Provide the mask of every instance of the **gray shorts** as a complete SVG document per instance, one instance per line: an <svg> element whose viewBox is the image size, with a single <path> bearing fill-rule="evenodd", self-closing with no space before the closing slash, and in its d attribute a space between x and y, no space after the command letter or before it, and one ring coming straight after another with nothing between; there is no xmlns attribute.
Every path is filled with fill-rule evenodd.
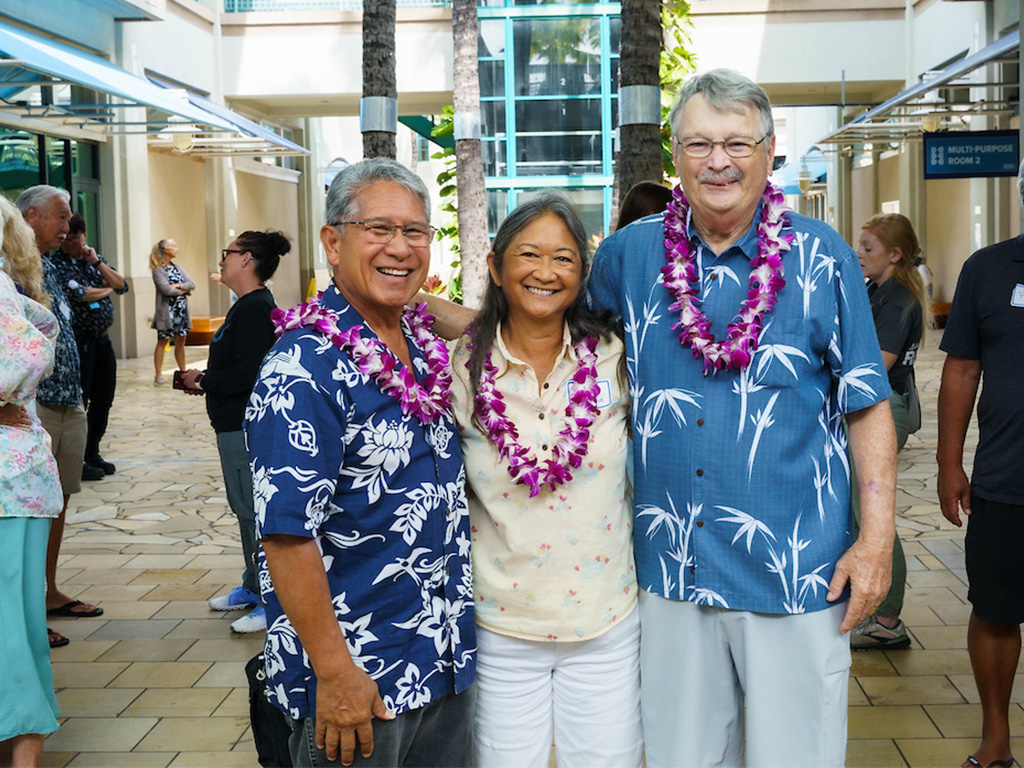
<svg viewBox="0 0 1024 768"><path fill-rule="evenodd" d="M37 413L44 429L48 432L51 440L51 449L57 463L63 494L70 495L81 491L81 481L88 428L86 412L81 405L72 406L46 405L37 401Z"/></svg>

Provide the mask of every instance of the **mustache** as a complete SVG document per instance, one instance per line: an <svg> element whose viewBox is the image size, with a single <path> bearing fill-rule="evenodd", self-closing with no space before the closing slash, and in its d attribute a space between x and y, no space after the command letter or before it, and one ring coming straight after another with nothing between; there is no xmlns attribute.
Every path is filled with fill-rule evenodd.
<svg viewBox="0 0 1024 768"><path fill-rule="evenodd" d="M697 180L701 182L731 181L743 179L743 173L737 168L727 168L720 172L716 172L709 169L704 170L699 173Z"/></svg>

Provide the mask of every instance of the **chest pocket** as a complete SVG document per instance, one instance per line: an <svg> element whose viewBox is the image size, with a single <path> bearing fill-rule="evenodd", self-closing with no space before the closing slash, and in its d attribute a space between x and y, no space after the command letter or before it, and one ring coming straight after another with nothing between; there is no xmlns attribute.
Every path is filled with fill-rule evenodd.
<svg viewBox="0 0 1024 768"><path fill-rule="evenodd" d="M814 324L795 319L775 320L762 335L760 344L751 364L748 375L752 385L770 388L786 388L804 384L820 370L822 356L816 338L817 334Z"/></svg>

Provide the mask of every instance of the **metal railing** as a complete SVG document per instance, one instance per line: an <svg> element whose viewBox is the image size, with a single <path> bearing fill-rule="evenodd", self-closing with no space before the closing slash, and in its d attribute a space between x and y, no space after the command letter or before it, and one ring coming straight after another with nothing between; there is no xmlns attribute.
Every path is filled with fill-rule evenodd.
<svg viewBox="0 0 1024 768"><path fill-rule="evenodd" d="M226 13L257 11L295 11L328 10L357 11L362 10L364 0L224 0L224 9ZM446 8L451 6L451 0L397 0L397 8Z"/></svg>

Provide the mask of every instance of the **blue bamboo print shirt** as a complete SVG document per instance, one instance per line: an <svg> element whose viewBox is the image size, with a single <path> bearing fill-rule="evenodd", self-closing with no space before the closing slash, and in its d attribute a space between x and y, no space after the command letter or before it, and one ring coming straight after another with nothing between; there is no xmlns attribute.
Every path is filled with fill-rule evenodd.
<svg viewBox="0 0 1024 768"><path fill-rule="evenodd" d="M703 364L671 329L679 314L667 310L673 299L662 283L660 268L665 264L662 214L644 218L606 238L597 252L589 289L594 306L614 311L624 321L633 410L635 493L635 549L639 586L656 595L733 609L769 613L802 613L826 608L825 594L836 563L852 542L849 461L843 415L885 400L890 394L860 266L854 253L827 224L793 213L787 230L797 238L783 260L785 285L772 312L766 316L757 351L747 369L703 375ZM718 257L700 242L697 255L700 304L720 340L746 297L751 261L756 255L760 208L748 233ZM690 235L701 241L690 221Z"/></svg>
<svg viewBox="0 0 1024 768"><path fill-rule="evenodd" d="M321 552L336 614L354 662L373 678L387 707L396 714L422 707L449 693L464 691L474 680L476 651L471 574L469 521L460 444L450 412L426 427L402 412L398 401L387 395L323 335L307 328L285 332L265 358L247 408L245 427L253 475L257 535L287 534L315 539ZM260 588L267 600L266 670L271 701L296 720L315 715L316 681L300 642L273 589L261 547L258 558ZM338 313L341 331L364 322L332 284L322 295L321 306ZM426 374L426 361L404 328L419 380ZM363 336L373 334L364 324Z"/></svg>

